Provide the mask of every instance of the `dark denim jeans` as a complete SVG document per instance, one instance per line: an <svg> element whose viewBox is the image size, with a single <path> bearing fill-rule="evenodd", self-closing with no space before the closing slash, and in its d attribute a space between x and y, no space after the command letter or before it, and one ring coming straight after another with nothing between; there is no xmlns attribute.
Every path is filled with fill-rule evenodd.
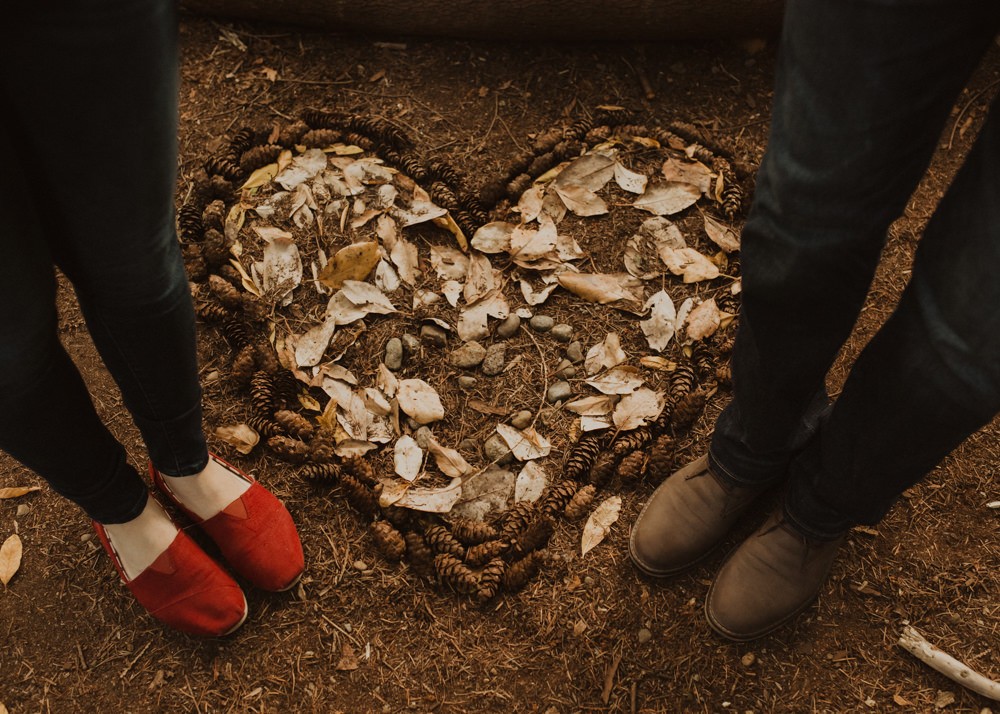
<svg viewBox="0 0 1000 714"><path fill-rule="evenodd" d="M166 474L186 475L203 469L208 456L202 430L193 309L174 228L173 201L176 168L177 78L176 10L174 0L83 0L43 4L17 3L0 27L0 153L5 159L0 188L0 447L45 478L55 490L80 505L92 518L105 523L126 521L140 513L147 499L146 485L126 460L125 451L98 418L85 384L57 338L54 264L72 281L91 335L145 441L153 463Z"/></svg>
<svg viewBox="0 0 1000 714"><path fill-rule="evenodd" d="M758 176L755 200L743 234L743 306L734 359L734 400L718 419L709 457L717 470L739 484L775 483L788 477L785 514L806 535L827 539L855 524L878 522L902 491L919 480L961 442L1000 411L1000 120L996 104L962 169L929 222L918 249L910 281L894 314L860 355L833 410L823 413L823 380L862 308L891 221L900 215L927 166L959 92L1000 28L1000 3L989 1L789 0L786 9L769 146Z"/></svg>

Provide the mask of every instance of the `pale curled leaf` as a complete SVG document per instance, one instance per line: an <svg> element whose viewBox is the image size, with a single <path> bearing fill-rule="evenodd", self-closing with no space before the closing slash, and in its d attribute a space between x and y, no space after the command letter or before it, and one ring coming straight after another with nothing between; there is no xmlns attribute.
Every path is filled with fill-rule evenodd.
<svg viewBox="0 0 1000 714"><path fill-rule="evenodd" d="M501 221L494 221L479 227L474 234L471 241L472 247L483 253L492 254L509 252L511 235L515 227L512 223Z"/></svg>
<svg viewBox="0 0 1000 714"><path fill-rule="evenodd" d="M514 473L490 464L483 472L464 478L462 485L461 496L451 509L451 514L479 521L483 521L491 511L504 511L515 487Z"/></svg>
<svg viewBox="0 0 1000 714"><path fill-rule="evenodd" d="M335 290L340 288L346 280L360 281L365 279L377 265L380 259L378 243L372 241L353 244L339 250L319 273L318 280L327 287Z"/></svg>
<svg viewBox="0 0 1000 714"><path fill-rule="evenodd" d="M553 187L558 188L574 185L583 187L593 192L601 190L614 176L616 160L604 154L598 153L588 153L574 160L561 170L554 180Z"/></svg>
<svg viewBox="0 0 1000 714"><path fill-rule="evenodd" d="M407 434L398 439L394 447L394 470L397 475L409 482L414 481L420 473L424 456L423 451L414 439Z"/></svg>
<svg viewBox="0 0 1000 714"><path fill-rule="evenodd" d="M446 281L459 281L464 280L469 270L469 256L458 249L451 246L444 246L432 245L430 249L430 256L431 264L439 278Z"/></svg>
<svg viewBox="0 0 1000 714"><path fill-rule="evenodd" d="M543 457L549 455L551 448L550 443L532 427L520 430L508 424L502 423L497 425L496 430L508 445L515 458L522 462Z"/></svg>
<svg viewBox="0 0 1000 714"><path fill-rule="evenodd" d="M21 540L17 534L11 534L0 547L0 582L6 587L20 568L23 549Z"/></svg>
<svg viewBox="0 0 1000 714"><path fill-rule="evenodd" d="M640 322L640 326L651 349L662 352L673 337L676 331L676 324L677 315L673 301L665 291L661 290L650 297L644 306L650 311L648 319Z"/></svg>
<svg viewBox="0 0 1000 714"><path fill-rule="evenodd" d="M691 340L700 340L710 336L720 327L722 315L717 306L714 298L701 303L690 312L687 318L686 329L686 337Z"/></svg>
<svg viewBox="0 0 1000 714"><path fill-rule="evenodd" d="M444 418L444 409L437 391L422 379L405 379L400 381L397 393L397 399L401 410L420 424L427 424Z"/></svg>
<svg viewBox="0 0 1000 714"><path fill-rule="evenodd" d="M620 302L642 305L642 282L627 273L602 274L565 272L559 274L558 279L561 286L573 293L589 301L604 304Z"/></svg>
<svg viewBox="0 0 1000 714"><path fill-rule="evenodd" d="M524 501L535 502L541 496L549 482L548 476L543 467L534 461L529 461L517 476L515 483L514 498L515 502Z"/></svg>
<svg viewBox="0 0 1000 714"><path fill-rule="evenodd" d="M556 186L555 190L566 206L573 214L583 217L602 215L608 213L608 207L604 200L594 192L582 186L576 185L566 185L564 186Z"/></svg>
<svg viewBox="0 0 1000 714"><path fill-rule="evenodd" d="M586 380L587 384L604 394L613 395L622 395L632 393L643 384L643 380L639 373L638 368L628 365L619 365L596 377Z"/></svg>
<svg viewBox="0 0 1000 714"><path fill-rule="evenodd" d="M630 170L620 163L616 163L614 169L614 177L619 187L628 192L636 194L641 194L645 191L648 181L647 176Z"/></svg>
<svg viewBox="0 0 1000 714"><path fill-rule="evenodd" d="M475 468L470 465L460 454L457 450L442 446L438 441L431 436L427 440L428 446L428 451L434 456L436 464L442 473L450 477L459 477L468 475L475 472Z"/></svg>
<svg viewBox="0 0 1000 714"><path fill-rule="evenodd" d="M601 543L610 531L611 526L616 522L619 516L622 503L620 496L612 496L601 503L591 514L583 530L581 541L581 555L585 555L596 546Z"/></svg>
<svg viewBox="0 0 1000 714"><path fill-rule="evenodd" d="M335 320L328 318L321 323L315 326L295 340L295 356L296 364L300 367L314 366L320 362L328 346L336 328Z"/></svg>
<svg viewBox="0 0 1000 714"><path fill-rule="evenodd" d="M664 406L664 393L644 387L623 397L618 403L612 416L613 423L621 431L627 431L643 426L660 414Z"/></svg>
<svg viewBox="0 0 1000 714"><path fill-rule="evenodd" d="M666 247L660 247L659 256L672 274L682 276L685 283L695 282L714 279L719 276L720 272L718 266L705 256L694 249L689 247L677 249Z"/></svg>
<svg viewBox="0 0 1000 714"><path fill-rule="evenodd" d="M676 182L692 184L703 194L711 194L713 174L707 166L697 161L684 161L671 157L663 163L661 171L665 179L669 182Z"/></svg>
<svg viewBox="0 0 1000 714"><path fill-rule="evenodd" d="M619 397L615 395L601 395L599 396L590 396L577 399L564 405L566 409L582 416L603 416L611 413L618 401Z"/></svg>
<svg viewBox="0 0 1000 714"><path fill-rule="evenodd" d="M658 216L675 214L687 208L695 203L702 194L697 187L687 183L669 182L649 186L643 194L633 203L634 207Z"/></svg>
<svg viewBox="0 0 1000 714"><path fill-rule="evenodd" d="M721 223L707 214L703 214L705 231L709 238L724 251L728 253L740 250L740 238L737 232L733 229Z"/></svg>
<svg viewBox="0 0 1000 714"><path fill-rule="evenodd" d="M603 370L612 368L625 361L627 356L620 344L620 339L617 333L608 333L603 341L592 346L588 351L584 362L585 370L588 375L593 375Z"/></svg>
<svg viewBox="0 0 1000 714"><path fill-rule="evenodd" d="M25 487L12 487L0 488L0 500L7 499L17 498L33 492L39 491L41 487L39 486L29 486Z"/></svg>
<svg viewBox="0 0 1000 714"><path fill-rule="evenodd" d="M447 486L432 488L411 487L409 483L402 481L385 483L379 498L379 502L382 507L393 505L423 512L444 513L449 512L462 495L462 478L454 478Z"/></svg>
<svg viewBox="0 0 1000 714"><path fill-rule="evenodd" d="M259 434L253 429L246 424L242 423L234 425L225 425L216 428L215 433L216 437L233 447L237 451L242 454L249 454L259 442L260 438Z"/></svg>

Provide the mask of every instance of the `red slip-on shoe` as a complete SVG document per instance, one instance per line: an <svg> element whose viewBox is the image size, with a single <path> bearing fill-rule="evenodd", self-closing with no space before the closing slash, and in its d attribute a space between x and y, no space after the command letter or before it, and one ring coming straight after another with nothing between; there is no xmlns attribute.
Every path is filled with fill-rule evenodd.
<svg viewBox="0 0 1000 714"><path fill-rule="evenodd" d="M214 541L233 570L260 589L273 592L287 591L297 583L304 569L304 556L297 530L287 509L277 498L250 476L213 454L209 457L239 478L251 484L245 493L216 515L204 520L200 519L178 500L157 470L150 463L149 470L152 480L161 491Z"/></svg>
<svg viewBox="0 0 1000 714"><path fill-rule="evenodd" d="M203 637L220 637L231 634L241 626L247 617L247 602L238 584L228 575L183 532L179 531L172 543L154 562L130 581L103 526L95 521L93 525L104 548L109 555L122 580L138 601L153 617L182 632Z"/></svg>

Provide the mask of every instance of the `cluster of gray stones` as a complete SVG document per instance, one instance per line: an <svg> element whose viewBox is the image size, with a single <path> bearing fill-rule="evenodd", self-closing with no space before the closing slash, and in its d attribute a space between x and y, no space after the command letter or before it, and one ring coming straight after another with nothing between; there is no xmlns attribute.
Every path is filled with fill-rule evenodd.
<svg viewBox="0 0 1000 714"><path fill-rule="evenodd" d="M554 375L557 379L546 390L546 401L555 405L572 397L573 389L568 380L576 376L578 364L583 362L585 355L582 342L574 340L574 327L565 323L556 324L551 316L537 314L527 321L528 327L536 333L545 334L557 342L565 345L565 356L557 366ZM497 325L496 334L498 340L487 348L476 341L465 342L450 352L448 358L450 366L469 371L478 369L484 376L491 377L501 374L506 366L506 340L514 336L521 328L522 319L514 313ZM383 357L384 365L395 372L403 367L404 361L418 354L423 344L439 348L447 348L448 332L431 321L421 326L419 337L408 333L387 341ZM483 443L482 447L487 459L505 465L514 460L509 447L499 434L494 434ZM522 410L511 416L509 423L516 428L524 429L532 425L534 416L530 410ZM472 374L461 374L457 380L459 386L467 391L478 384L478 377ZM479 444L471 440L458 446L461 451L478 451ZM414 434L419 444L421 429Z"/></svg>

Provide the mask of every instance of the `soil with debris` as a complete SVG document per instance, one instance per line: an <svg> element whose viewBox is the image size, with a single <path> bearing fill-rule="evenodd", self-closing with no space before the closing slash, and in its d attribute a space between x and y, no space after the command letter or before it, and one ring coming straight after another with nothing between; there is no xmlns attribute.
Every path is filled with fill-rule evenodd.
<svg viewBox="0 0 1000 714"><path fill-rule="evenodd" d="M237 635L222 641L196 641L160 627L129 598L80 512L47 490L0 501L0 540L18 532L25 548L20 569L0 596L0 703L12 712L85 711L552 711L979 711L990 704L913 659L894 644L906 623L915 626L940 647L995 680L1000 674L995 644L1000 640L1000 552L995 471L1000 460L1000 422L995 421L948 457L923 483L908 491L878 529L855 529L817 606L772 636L741 646L712 635L702 615L703 598L723 555L759 523L778 496L747 517L716 555L690 573L660 584L638 576L625 555L628 529L655 483L615 489L622 497L621 517L601 544L581 558L579 523L560 521L548 549L554 556L520 593L500 596L482 607L437 588L377 554L363 519L340 499L302 481L296 468L260 449L243 458L216 440L212 445L254 473L286 502L300 527L308 568L300 588L282 596L247 591L252 615ZM644 124L691 123L732 155L739 175L751 178L766 142L774 43L718 43L653 46L520 46L388 38L337 37L272 26L226 25L187 16L180 29L183 45L178 205L182 204L202 163L242 126L292 122L305 109L336 109L384 118L413 136L418 152L458 165L477 187L501 173L533 135L587 115L603 104L629 107ZM474 399L510 416L524 410L541 416L556 449L568 447L571 418L544 401L563 351L551 339L523 331L508 341L507 359L524 356L502 375L470 385L440 354L431 353L411 372L437 385L449 417L434 431L443 444L485 441L499 417L469 408ZM931 169L892 232L864 312L829 381L835 395L849 363L888 315L903 288L920 230L977 133L1000 78L1000 53L994 48L959 99ZM60 284L61 337L91 386L97 408L138 465L146 461L141 441L95 351L66 284ZM635 320L557 292L538 311L570 326L587 347L616 330L630 358L649 351ZM217 330L205 326L200 343L208 428L244 421L249 409L245 393L224 376L232 355ZM612 212L600 229L580 229L593 271L615 270L640 218ZM401 326L386 319L355 345L351 364L371 375ZM720 389L681 445L680 461L700 455L727 393ZM0 487L36 485L37 477L0 455ZM689 294L709 294L718 287L695 287ZM394 317L410 329L413 316Z"/></svg>

